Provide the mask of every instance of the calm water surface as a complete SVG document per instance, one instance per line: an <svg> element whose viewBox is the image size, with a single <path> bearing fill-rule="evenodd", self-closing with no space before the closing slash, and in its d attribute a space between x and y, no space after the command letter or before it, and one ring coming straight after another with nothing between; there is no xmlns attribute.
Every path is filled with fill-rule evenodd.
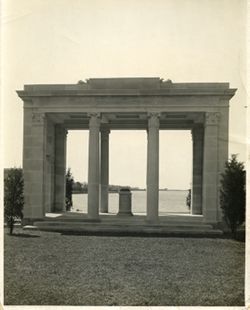
<svg viewBox="0 0 250 310"><path fill-rule="evenodd" d="M186 205L186 198L189 191L179 191L170 190L166 191L159 191L159 214L170 213L190 213ZM132 191L132 213L146 214L146 191ZM72 211L77 211L87 213L87 194L73 194L73 207ZM118 213L119 201L119 193L109 193L109 212L114 214Z"/></svg>

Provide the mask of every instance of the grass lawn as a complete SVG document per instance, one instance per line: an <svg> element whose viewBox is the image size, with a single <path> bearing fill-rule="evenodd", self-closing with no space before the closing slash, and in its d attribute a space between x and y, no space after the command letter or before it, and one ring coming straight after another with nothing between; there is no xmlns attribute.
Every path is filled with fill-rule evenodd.
<svg viewBox="0 0 250 310"><path fill-rule="evenodd" d="M225 239L165 238L125 237L109 237L62 235L58 233L40 232L24 232L20 229L15 229L16 235L10 237L5 229L4 282L5 305L137 305L186 306L190 305L211 306L237 306L244 305L244 243Z"/></svg>

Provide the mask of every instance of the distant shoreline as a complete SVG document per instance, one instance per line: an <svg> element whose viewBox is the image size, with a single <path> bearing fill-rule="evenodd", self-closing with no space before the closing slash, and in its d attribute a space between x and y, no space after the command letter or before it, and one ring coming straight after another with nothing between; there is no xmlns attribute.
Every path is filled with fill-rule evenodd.
<svg viewBox="0 0 250 310"><path fill-rule="evenodd" d="M159 189L159 191L172 191L170 192L177 191L188 191L188 189ZM87 191L73 191L72 194L87 194ZM132 192L142 191L144 192L147 190L145 189L131 189ZM116 190L113 190L109 191L109 193L118 193L120 192Z"/></svg>

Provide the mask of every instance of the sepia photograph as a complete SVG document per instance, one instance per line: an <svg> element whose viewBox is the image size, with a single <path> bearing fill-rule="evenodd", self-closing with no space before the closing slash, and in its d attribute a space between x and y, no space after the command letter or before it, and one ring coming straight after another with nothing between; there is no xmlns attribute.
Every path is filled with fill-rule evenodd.
<svg viewBox="0 0 250 310"><path fill-rule="evenodd" d="M248 97L247 92L247 28L248 0L34 0L1 0L2 77L1 81L2 177L2 239L1 306L30 306L33 310L40 306L105 306L248 307L250 302L247 274L246 196L248 159L247 136Z"/></svg>

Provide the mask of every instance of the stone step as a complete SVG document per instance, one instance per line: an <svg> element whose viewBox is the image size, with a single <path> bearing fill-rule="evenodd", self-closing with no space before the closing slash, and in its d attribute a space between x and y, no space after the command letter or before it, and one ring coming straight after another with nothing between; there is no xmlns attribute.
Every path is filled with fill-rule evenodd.
<svg viewBox="0 0 250 310"><path fill-rule="evenodd" d="M179 228L202 229L213 229L212 225L208 224L197 223L175 222L167 222L154 224L150 223L146 223L145 221L137 222L138 221L131 222L133 221L127 221L119 222L115 221L105 222L106 221L98 222L94 221L94 222L90 221L84 222L86 221L73 220L75 221L69 220L54 221L50 220L51 221L42 221L36 222L36 225L40 227L47 226L69 225L76 226L78 225L86 227L121 227L125 228L134 227L138 227L138 229L140 229L144 227L149 227L157 229L159 228L174 227Z"/></svg>
<svg viewBox="0 0 250 310"><path fill-rule="evenodd" d="M176 236L180 235L189 236L222 236L222 231L213 229L211 225L196 225L192 226L191 224L187 225L186 223L179 224L181 223L172 223L168 225L136 225L132 224L128 225L125 224L95 223L69 222L67 221L43 221L38 222L33 223L38 229L42 231L67 232L89 234L105 234L114 235L116 234L129 235L133 234L138 235L162 235L166 236L170 235Z"/></svg>
<svg viewBox="0 0 250 310"><path fill-rule="evenodd" d="M87 214L82 214L70 212L60 214L56 217L45 216L45 221L67 221L76 222L80 221L85 222L102 222L102 223L106 222L110 223L111 222L134 223L138 223L140 222L145 223L147 217L144 215L124 216L118 216L114 214L101 214L97 220L88 219ZM203 224L204 219L203 216L197 215L169 215L165 216L159 216L159 222L164 224L167 223L174 222L182 223Z"/></svg>

